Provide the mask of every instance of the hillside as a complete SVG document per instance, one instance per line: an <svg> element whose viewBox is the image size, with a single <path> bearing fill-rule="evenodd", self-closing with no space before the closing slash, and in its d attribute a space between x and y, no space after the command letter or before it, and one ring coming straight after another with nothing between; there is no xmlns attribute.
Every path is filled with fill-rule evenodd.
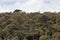
<svg viewBox="0 0 60 40"><path fill-rule="evenodd" d="M0 13L0 40L60 40L60 11L59 13L45 12L43 13L35 12L31 13L33 12L29 13L23 12L20 10L17 11L16 9L12 14L12 12Z"/></svg>

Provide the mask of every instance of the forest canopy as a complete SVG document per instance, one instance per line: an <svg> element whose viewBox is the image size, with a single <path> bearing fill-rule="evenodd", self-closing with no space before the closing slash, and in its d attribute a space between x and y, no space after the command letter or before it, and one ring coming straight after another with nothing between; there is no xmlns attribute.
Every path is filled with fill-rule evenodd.
<svg viewBox="0 0 60 40"><path fill-rule="evenodd" d="M57 12L43 12L45 13L35 12L28 13L21 11L23 10L16 10L13 12L0 13L0 40L60 40L60 12L56 13Z"/></svg>

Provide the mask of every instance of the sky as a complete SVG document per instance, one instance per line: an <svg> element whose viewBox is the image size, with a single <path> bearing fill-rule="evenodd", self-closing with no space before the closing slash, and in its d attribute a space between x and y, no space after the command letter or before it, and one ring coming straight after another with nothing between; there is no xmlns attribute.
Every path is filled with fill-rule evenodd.
<svg viewBox="0 0 60 40"><path fill-rule="evenodd" d="M28 12L33 12L37 11L44 12L48 11L55 12L53 11L59 12L60 10L60 0L0 0L0 12L8 12L16 10L14 9L18 9Z"/></svg>

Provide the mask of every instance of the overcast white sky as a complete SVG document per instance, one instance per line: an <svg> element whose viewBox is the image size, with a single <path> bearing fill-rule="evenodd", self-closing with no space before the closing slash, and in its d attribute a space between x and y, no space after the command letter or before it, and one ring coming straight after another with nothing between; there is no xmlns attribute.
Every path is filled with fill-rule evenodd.
<svg viewBox="0 0 60 40"><path fill-rule="evenodd" d="M9 12L7 11L12 11L16 9L20 9L27 12L40 11L40 12L49 11L58 11L56 12L60 11L60 0L0 0L0 12L7 12L5 11Z"/></svg>

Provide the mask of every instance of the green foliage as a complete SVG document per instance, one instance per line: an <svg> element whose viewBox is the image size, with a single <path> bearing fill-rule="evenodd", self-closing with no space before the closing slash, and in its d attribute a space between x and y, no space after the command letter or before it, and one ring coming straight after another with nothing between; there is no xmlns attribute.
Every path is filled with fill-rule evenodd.
<svg viewBox="0 0 60 40"><path fill-rule="evenodd" d="M12 14L11 12L9 13L1 13L0 16L0 40L59 40L60 38L60 14L58 13L46 12L42 13L38 12L31 13L33 12L29 13L23 12L20 10L15 10Z"/></svg>

